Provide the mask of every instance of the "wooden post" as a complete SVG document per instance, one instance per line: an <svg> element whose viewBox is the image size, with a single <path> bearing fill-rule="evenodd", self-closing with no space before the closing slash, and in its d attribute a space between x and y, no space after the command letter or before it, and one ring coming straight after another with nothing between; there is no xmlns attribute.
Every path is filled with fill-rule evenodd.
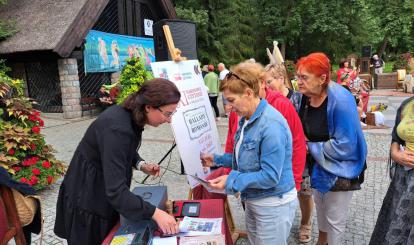
<svg viewBox="0 0 414 245"><path fill-rule="evenodd" d="M180 50L177 48L175 48L174 42L168 25L164 25L163 28L164 34L166 39L170 54L173 60L177 62L185 60L187 60L187 58L185 57L181 57L181 50Z"/></svg>

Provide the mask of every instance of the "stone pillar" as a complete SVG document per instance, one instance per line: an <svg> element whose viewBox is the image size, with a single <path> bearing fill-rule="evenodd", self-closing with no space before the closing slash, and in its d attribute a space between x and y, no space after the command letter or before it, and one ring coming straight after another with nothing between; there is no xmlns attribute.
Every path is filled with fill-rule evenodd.
<svg viewBox="0 0 414 245"><path fill-rule="evenodd" d="M82 116L82 108L80 102L81 95L80 92L80 86L79 82L78 71L77 60L73 58L67 58L63 59L58 59L58 66L62 98L63 118L78 118Z"/></svg>

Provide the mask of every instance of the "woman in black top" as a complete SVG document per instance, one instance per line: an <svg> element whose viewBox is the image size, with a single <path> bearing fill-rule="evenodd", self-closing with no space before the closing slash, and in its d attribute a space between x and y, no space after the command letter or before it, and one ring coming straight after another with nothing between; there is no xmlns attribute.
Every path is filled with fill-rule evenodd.
<svg viewBox="0 0 414 245"><path fill-rule="evenodd" d="M170 123L180 98L180 93L173 83L164 79L154 79L145 82L141 89L128 97L122 106L115 105L107 109L91 124L77 148L72 159L68 170L60 188L58 200L54 233L60 237L67 239L69 244L101 244L104 239L111 229L117 222L120 214L129 219L135 221L152 218L164 233L173 234L178 232L178 226L173 217L130 192L130 187L132 176L132 168L142 161L137 151L141 143L141 136L145 125L157 126L164 123ZM160 168L155 164L138 164L140 170L145 173L158 176Z"/></svg>
<svg viewBox="0 0 414 245"><path fill-rule="evenodd" d="M317 215L319 233L317 245L335 244L341 244L341 238L345 230L349 204L352 197L352 191L360 189L360 185L363 181L363 174L367 150L365 140L360 125L357 111L353 96L338 84L330 81L330 63L328 57L322 53L313 53L300 59L297 63L298 88L303 95L300 106L299 113L307 140L308 154L307 158L311 179L311 183Z"/></svg>

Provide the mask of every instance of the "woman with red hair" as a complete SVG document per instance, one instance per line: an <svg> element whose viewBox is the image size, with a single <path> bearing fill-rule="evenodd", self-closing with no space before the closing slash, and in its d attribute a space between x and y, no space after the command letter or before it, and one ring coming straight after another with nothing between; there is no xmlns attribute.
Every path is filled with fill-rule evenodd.
<svg viewBox="0 0 414 245"><path fill-rule="evenodd" d="M331 66L328 57L322 53L313 53L297 61L296 69L299 91L304 95L298 108L307 142L308 153L307 161L310 166L311 184L313 191L317 214L319 232L318 245L333 244L331 245L341 244L341 236L345 230L348 207L352 197L352 191L361 189L360 185L363 181L363 176L367 151L366 143L361 128L354 98L351 93L338 84L330 80L330 74Z"/></svg>

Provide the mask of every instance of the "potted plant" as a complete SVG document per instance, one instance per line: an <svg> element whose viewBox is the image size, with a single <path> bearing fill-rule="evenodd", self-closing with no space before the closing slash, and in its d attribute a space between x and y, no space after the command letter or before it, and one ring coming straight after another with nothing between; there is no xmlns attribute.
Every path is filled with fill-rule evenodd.
<svg viewBox="0 0 414 245"><path fill-rule="evenodd" d="M0 73L0 166L6 169L12 176L16 180L31 185L34 189L39 190L53 183L59 176L63 175L65 168L62 162L56 159L53 154L53 150L51 146L46 144L44 137L41 133L41 129L44 125L44 121L41 119L39 111L33 109L31 100L23 95L23 81L9 78L3 69Z"/></svg>

